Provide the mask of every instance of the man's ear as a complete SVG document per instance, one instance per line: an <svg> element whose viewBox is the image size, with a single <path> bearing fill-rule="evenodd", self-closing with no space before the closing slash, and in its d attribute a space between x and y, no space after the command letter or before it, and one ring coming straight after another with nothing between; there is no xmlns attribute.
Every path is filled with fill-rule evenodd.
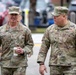
<svg viewBox="0 0 76 75"><path fill-rule="evenodd" d="M68 16L67 15L64 16L67 20Z"/></svg>
<svg viewBox="0 0 76 75"><path fill-rule="evenodd" d="M18 21L21 21L22 20L22 16L20 15L19 14Z"/></svg>
<svg viewBox="0 0 76 75"><path fill-rule="evenodd" d="M63 17L67 18L67 15L63 14Z"/></svg>

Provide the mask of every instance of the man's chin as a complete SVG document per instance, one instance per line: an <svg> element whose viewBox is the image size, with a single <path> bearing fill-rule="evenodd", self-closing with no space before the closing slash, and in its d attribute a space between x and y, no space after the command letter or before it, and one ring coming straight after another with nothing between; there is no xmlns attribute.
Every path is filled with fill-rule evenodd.
<svg viewBox="0 0 76 75"><path fill-rule="evenodd" d="M18 21L11 21L12 23L16 23Z"/></svg>

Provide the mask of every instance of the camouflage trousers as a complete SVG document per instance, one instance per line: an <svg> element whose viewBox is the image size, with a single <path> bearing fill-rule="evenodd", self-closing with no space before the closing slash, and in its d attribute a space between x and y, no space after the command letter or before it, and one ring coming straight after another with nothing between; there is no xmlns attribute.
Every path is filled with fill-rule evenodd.
<svg viewBox="0 0 76 75"><path fill-rule="evenodd" d="M66 75L64 72L66 71L70 71L71 67L72 66L50 66L50 75ZM67 75L70 75L69 74L67 74ZM72 75L74 74L70 74L71 75Z"/></svg>
<svg viewBox="0 0 76 75"><path fill-rule="evenodd" d="M6 68L2 67L1 70L2 75L26 75L26 67L13 68Z"/></svg>

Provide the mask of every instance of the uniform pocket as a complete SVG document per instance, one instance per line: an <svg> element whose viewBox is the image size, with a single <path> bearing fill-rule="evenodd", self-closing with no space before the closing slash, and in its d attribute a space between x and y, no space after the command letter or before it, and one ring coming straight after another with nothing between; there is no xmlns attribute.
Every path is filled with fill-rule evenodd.
<svg viewBox="0 0 76 75"><path fill-rule="evenodd" d="M14 56L10 59L12 60L10 61L12 66L15 65L16 65L16 66L20 64L22 60L23 61L25 59L24 56Z"/></svg>

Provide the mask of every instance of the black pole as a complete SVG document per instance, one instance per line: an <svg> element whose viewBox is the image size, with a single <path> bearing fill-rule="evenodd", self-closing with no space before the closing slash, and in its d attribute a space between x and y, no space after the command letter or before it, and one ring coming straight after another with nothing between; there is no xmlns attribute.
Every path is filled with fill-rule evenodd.
<svg viewBox="0 0 76 75"><path fill-rule="evenodd" d="M61 4L60 2L61 6L63 6L63 0L61 0Z"/></svg>

